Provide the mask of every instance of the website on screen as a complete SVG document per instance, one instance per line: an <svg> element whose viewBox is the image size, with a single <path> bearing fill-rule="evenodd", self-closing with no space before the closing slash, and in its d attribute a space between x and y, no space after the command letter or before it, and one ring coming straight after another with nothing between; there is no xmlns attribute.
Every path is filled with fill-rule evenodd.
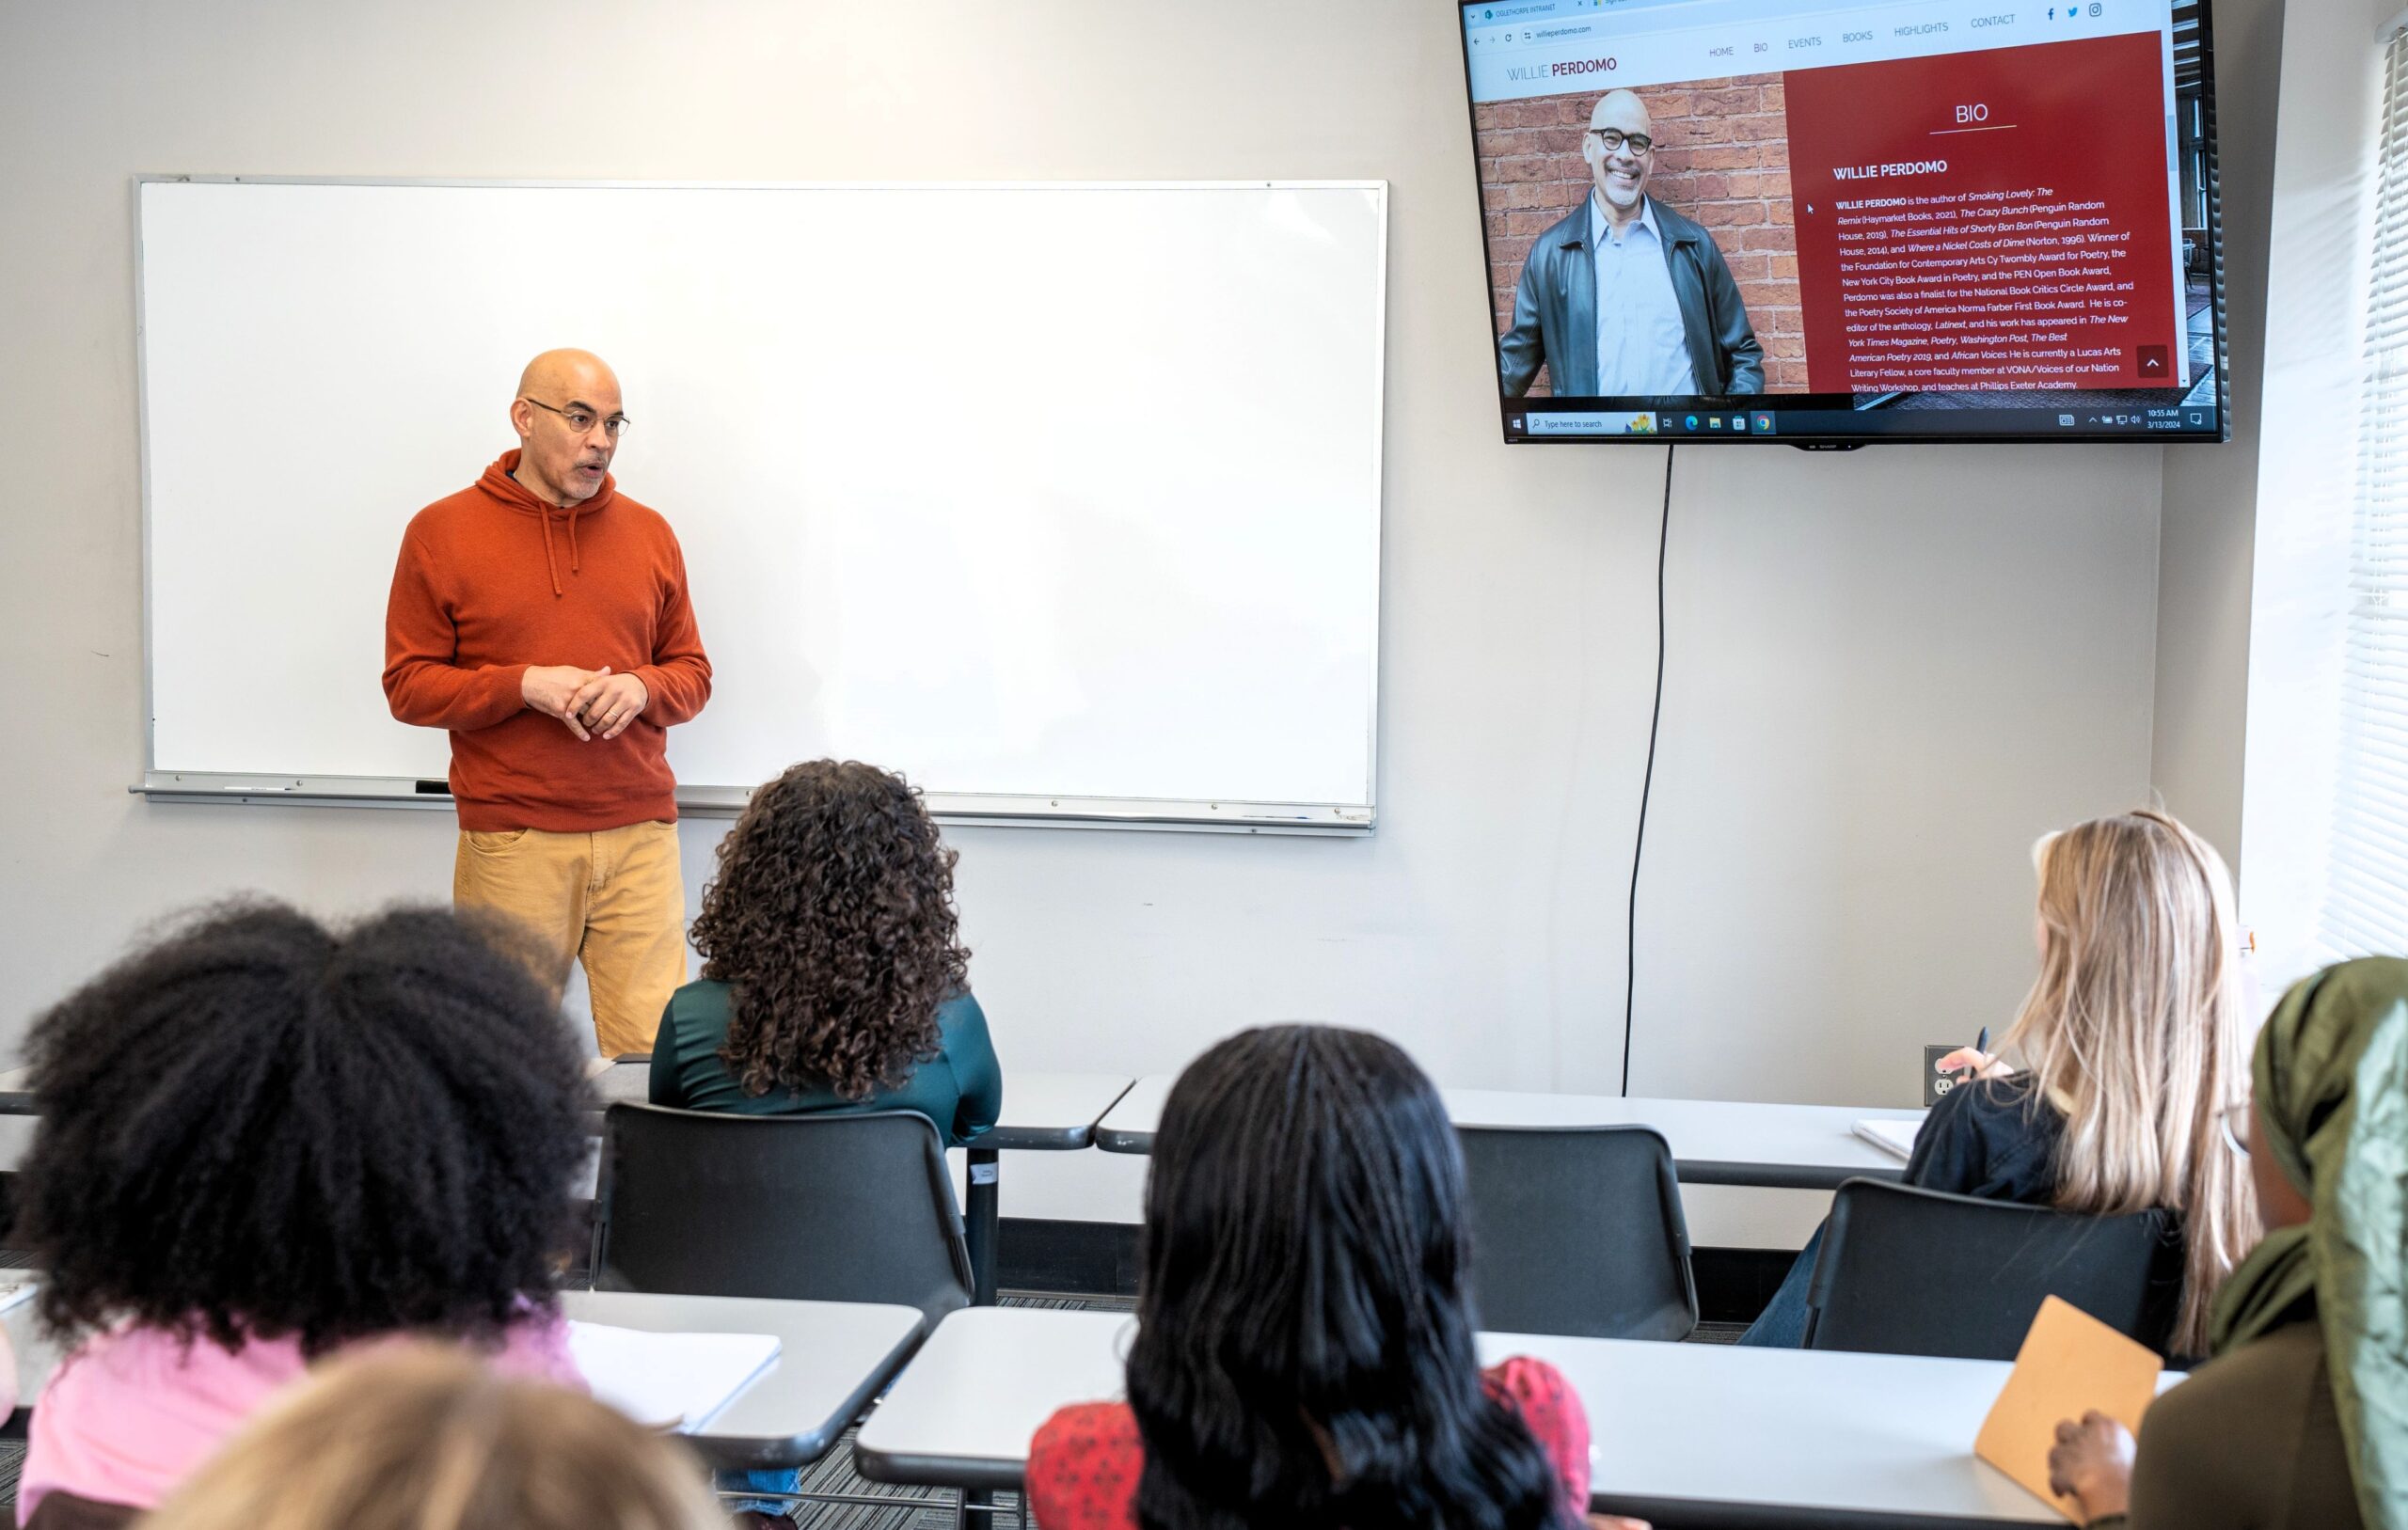
<svg viewBox="0 0 2408 1530"><path fill-rule="evenodd" d="M1815 8L1766 0L1526 0L1462 6L1502 396L1529 402L1529 434L1578 434L1546 401L1719 401L1715 429L1754 433L1760 397L1776 430L1784 395L1852 410L1999 409L2083 428L2209 429L2217 402L2198 86L2179 76L2173 0L2083 0L2074 6L1902 0ZM1648 411L1635 433L1685 427L1686 407ZM1601 430L1632 433L1632 409L1596 411Z"/></svg>

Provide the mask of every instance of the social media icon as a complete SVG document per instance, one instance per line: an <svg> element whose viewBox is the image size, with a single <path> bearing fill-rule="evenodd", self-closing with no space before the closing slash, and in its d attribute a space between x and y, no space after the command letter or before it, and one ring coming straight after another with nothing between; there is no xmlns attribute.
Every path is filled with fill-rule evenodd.
<svg viewBox="0 0 2408 1530"><path fill-rule="evenodd" d="M2103 6L2095 0L2087 8L2087 14L2094 18L2099 17L2103 11Z"/></svg>

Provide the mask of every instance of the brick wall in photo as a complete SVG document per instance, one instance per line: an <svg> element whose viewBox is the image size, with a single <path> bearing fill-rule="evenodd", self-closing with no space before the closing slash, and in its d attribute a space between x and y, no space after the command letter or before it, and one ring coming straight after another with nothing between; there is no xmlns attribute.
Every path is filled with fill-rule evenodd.
<svg viewBox="0 0 2408 1530"><path fill-rule="evenodd" d="M1763 74L1640 88L1659 148L1647 193L1710 230L1739 285L1765 356L1766 390L1801 392L1807 388L1782 76ZM1516 286L1531 242L1588 195L1592 182L1580 142L1600 90L1479 105L1474 118L1497 333L1510 327ZM1544 373L1531 393L1548 390Z"/></svg>

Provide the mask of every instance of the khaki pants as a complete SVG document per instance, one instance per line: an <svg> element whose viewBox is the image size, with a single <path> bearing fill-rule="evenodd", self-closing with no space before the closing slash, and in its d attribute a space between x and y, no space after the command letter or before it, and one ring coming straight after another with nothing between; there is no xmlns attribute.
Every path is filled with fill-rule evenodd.
<svg viewBox="0 0 2408 1530"><path fill-rule="evenodd" d="M674 989L686 981L685 899L674 823L647 822L594 832L562 833L531 829L461 832L455 859L455 905L491 908L514 917L536 932L556 957L552 970L543 974L556 994L564 986L572 961L581 961L587 974L597 1048L602 1057L650 1050L662 1012Z"/></svg>

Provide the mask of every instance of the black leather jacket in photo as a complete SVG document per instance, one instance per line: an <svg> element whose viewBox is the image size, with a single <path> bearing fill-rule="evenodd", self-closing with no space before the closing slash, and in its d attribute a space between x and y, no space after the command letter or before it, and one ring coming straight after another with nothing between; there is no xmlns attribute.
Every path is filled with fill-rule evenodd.
<svg viewBox="0 0 2408 1530"><path fill-rule="evenodd" d="M1559 396L1600 395L1596 348L1595 272L1589 245L1590 201L1587 197L1535 241L1525 262L1516 295L1513 326L1497 342L1503 392L1514 398L1525 394L1542 364L1549 364L1553 393ZM1750 395L1763 392L1762 350L1748 317L1741 294L1721 253L1704 228L1652 199L1700 395Z"/></svg>

